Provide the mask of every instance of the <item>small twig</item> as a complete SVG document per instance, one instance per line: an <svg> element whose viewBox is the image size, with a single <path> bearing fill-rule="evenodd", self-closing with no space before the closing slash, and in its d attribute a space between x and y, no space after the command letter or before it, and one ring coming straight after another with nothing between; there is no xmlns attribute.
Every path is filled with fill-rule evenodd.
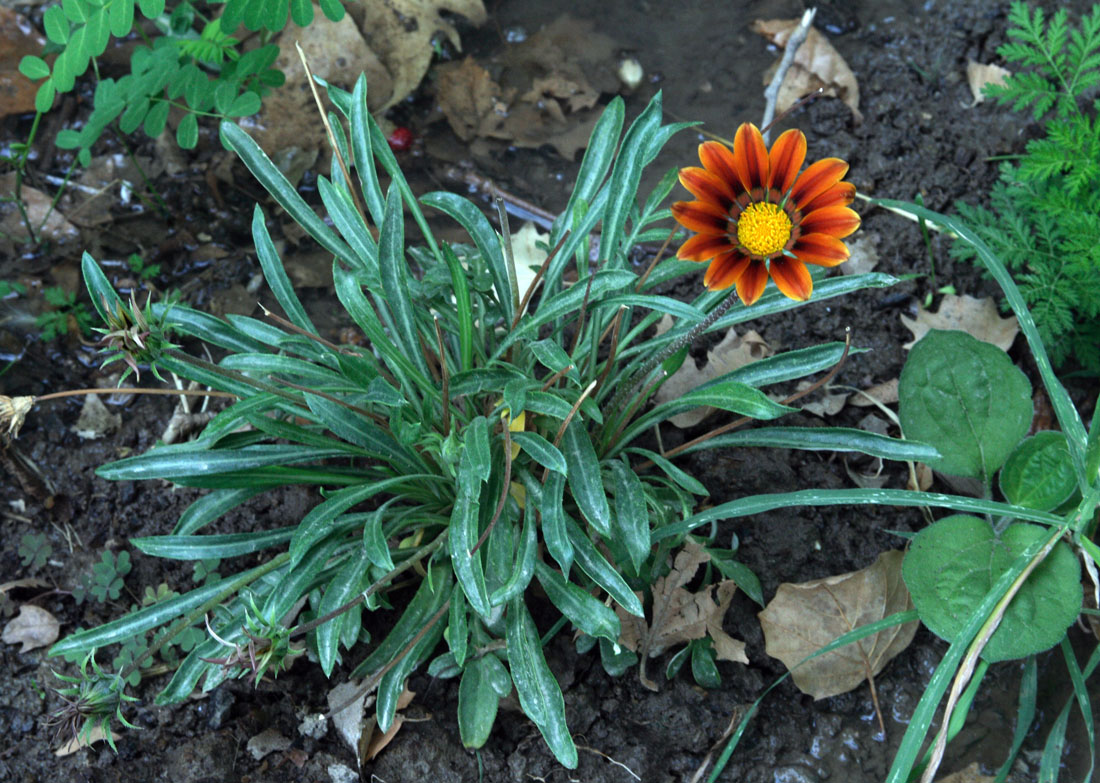
<svg viewBox="0 0 1100 783"><path fill-rule="evenodd" d="M594 275L589 273L587 280L585 291L577 321L576 330L573 343L569 352L571 356L576 352L584 328L587 315L587 307Z"/></svg>
<svg viewBox="0 0 1100 783"><path fill-rule="evenodd" d="M546 380L541 388L541 391L545 392L554 385L557 381L571 370L576 365L570 364L555 373Z"/></svg>
<svg viewBox="0 0 1100 783"><path fill-rule="evenodd" d="M268 378L293 389L318 396L363 416L370 418L383 427L388 429L388 421L383 417L377 414L347 402L339 398L325 392L291 382L276 376L269 375Z"/></svg>
<svg viewBox="0 0 1100 783"><path fill-rule="evenodd" d="M635 286L635 292L640 292L644 284L663 256L676 233L679 229L679 225L674 225L651 262L643 274L639 279Z"/></svg>
<svg viewBox="0 0 1100 783"><path fill-rule="evenodd" d="M262 304L258 302L265 316L274 321L281 326L295 333L308 338L336 352L347 355L358 355L358 354L304 329L271 311Z"/></svg>
<svg viewBox="0 0 1100 783"><path fill-rule="evenodd" d="M34 404L41 402L65 397L89 395L138 394L157 395L214 397L237 398L237 395L228 392L211 390L154 389L135 387L121 387L117 388L70 390L55 392L33 398Z"/></svg>
<svg viewBox="0 0 1100 783"><path fill-rule="evenodd" d="M327 115L317 89L314 78L303 51L296 40L295 46L305 70L306 78L311 90L327 134L330 145L337 160L356 209L366 225L366 216L350 175L349 170L338 145Z"/></svg>
<svg viewBox="0 0 1100 783"><path fill-rule="evenodd" d="M602 342L608 331L612 331L612 338L608 356L605 364L605 368L597 380L597 388L602 387L613 367L617 352L623 313L626 309L626 305L620 307L613 320L601 335L597 343L597 348Z"/></svg>
<svg viewBox="0 0 1100 783"><path fill-rule="evenodd" d="M805 40L807 36L817 9L812 7L804 13L799 25L791 34L786 43L784 54L774 75L772 80L764 92L766 104L762 119L762 134L765 144L769 143L771 126L774 120L779 90L785 76L793 63L797 50Z"/></svg>

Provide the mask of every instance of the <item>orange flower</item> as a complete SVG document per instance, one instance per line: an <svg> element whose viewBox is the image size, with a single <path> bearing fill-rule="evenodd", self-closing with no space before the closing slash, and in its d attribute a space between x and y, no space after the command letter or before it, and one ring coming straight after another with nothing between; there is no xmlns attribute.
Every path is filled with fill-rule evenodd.
<svg viewBox="0 0 1100 783"><path fill-rule="evenodd" d="M684 227L697 233L679 248L677 258L710 263L703 280L707 288L717 290L736 285L739 298L749 306L763 294L769 274L781 292L791 299L806 301L812 294L812 280L805 264L833 267L848 259L850 251L841 240L859 228L861 218L848 207L855 197L855 185L842 181L849 165L836 157L815 162L799 175L808 148L804 134L796 129L783 132L768 152L759 129L747 122L736 131L732 153L726 145L709 140L699 146L702 168L690 167L680 170L679 181L698 200L673 203L672 215Z"/></svg>

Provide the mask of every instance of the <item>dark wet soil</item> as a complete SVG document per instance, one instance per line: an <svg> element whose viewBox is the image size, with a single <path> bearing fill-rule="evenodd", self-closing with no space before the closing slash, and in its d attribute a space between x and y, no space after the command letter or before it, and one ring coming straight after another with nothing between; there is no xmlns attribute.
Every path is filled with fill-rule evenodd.
<svg viewBox="0 0 1100 783"><path fill-rule="evenodd" d="M825 3L819 18L860 82L862 123L838 100L820 99L796 110L782 125L806 131L812 157L844 157L861 193L910 200L919 193L932 209L947 210L957 198L981 202L997 174L988 157L1018 151L1036 128L992 105L974 106L964 73L967 61L996 62L995 48L1003 42L1007 3L960 0L837 2ZM736 717L786 669L765 654L755 604L739 594L725 620L725 629L748 643L749 666L721 663L722 687L705 692L682 675L653 693L641 687L634 672L610 679L593 655L578 655L566 635L555 637L547 653L565 693L568 719L582 752L576 772L561 769L515 704L504 704L493 737L478 755L463 750L455 721L457 683L415 675L409 685L418 694L406 725L380 758L362 769L363 781L688 781ZM307 715L325 711L328 684L317 668L304 663L255 690L245 682L228 682L208 697L169 707L151 706L162 677L133 689L143 702L126 713L142 729L121 734L117 755L102 745L57 759L46 719L57 699L45 695L58 662L4 643L0 658L0 781L340 781L338 765L354 769L355 757L332 730L316 739L299 730ZM97 465L150 447L164 430L174 403L146 397L110 407L123 415L119 430L88 442L73 433L80 403L50 405L35 411L15 446L33 470L10 464L0 479L0 582L35 577L58 588L22 587L11 590L4 612L30 599L62 620L63 633L116 618L150 585L187 590L191 567L135 555L124 593L115 603L77 605L69 591L104 550L120 551L130 537L166 533L196 493L159 483L109 483L94 476ZM738 123L762 116L761 75L775 57L748 27L755 18L794 17L803 9L797 0L726 3L613 0L573 9L638 57L648 77L627 105L635 114L659 87L670 118L700 120L715 134L730 136ZM720 779L750 783L870 782L883 779L910 715L946 646L924 631L875 679L887 729L880 735L868 687L815 703L787 681L767 698ZM186 157L182 170L154 180L171 211L165 218L150 209L83 233L90 252L99 259L121 259L134 250L152 251L163 269L155 281L160 288L181 287L195 305L233 313L251 308L257 271L246 223L261 190L238 165L231 186L204 176L224 158L215 142ZM782 582L799 582L866 567L884 550L904 545L898 535L926 524L914 509L783 509L720 525L719 540L740 542L740 557L760 578L767 599ZM863 388L898 376L910 336L897 317L913 311L929 284L920 277L892 288L809 305L791 314L750 323L775 348L792 349L838 339L850 327L855 345L873 349L848 361L838 382ZM714 504L755 493L853 486L839 456L747 449L703 453L680 462L706 484ZM74 341L30 342L9 329L3 349L23 356L0 380L0 393L16 396L108 382L88 351ZM1011 735L1020 667L1009 662L992 668L967 726L949 751L945 772L979 762L987 773L999 766ZM575 165L552 152L487 145L468 152L469 163L504 187L552 212L563 207ZM925 275L930 259L916 225L864 206L861 236L875 244L881 272ZM469 51L484 57L501 48L500 31L521 27L530 32L560 16L562 4L508 0L490 4L490 24L468 35ZM286 492L257 500L219 523L224 531L295 523L312 502L304 493ZM397 112L426 142L407 162L433 188L433 149L462 149L442 122L427 126L430 90ZM74 283L81 246L4 262L3 279L24 275ZM993 290L972 267L952 262L942 239L933 239L937 275L962 293L987 296ZM669 146L653 172L693 163L698 135L683 132ZM25 568L17 551L22 535L43 532L54 550L46 564ZM292 741L291 747L256 761L246 748L247 740L270 728ZM1038 728L1009 780L1034 780L1043 728ZM867 411L848 408L830 422L853 426ZM905 486L902 467L886 466L887 487ZM1064 779L1079 780L1070 745ZM818 425L822 420L804 413L790 423ZM311 286L306 253L298 285ZM667 432L666 447L693 433ZM45 164L63 169L64 159L52 152ZM706 341L695 347L697 359L705 360ZM315 302L327 296L318 277Z"/></svg>

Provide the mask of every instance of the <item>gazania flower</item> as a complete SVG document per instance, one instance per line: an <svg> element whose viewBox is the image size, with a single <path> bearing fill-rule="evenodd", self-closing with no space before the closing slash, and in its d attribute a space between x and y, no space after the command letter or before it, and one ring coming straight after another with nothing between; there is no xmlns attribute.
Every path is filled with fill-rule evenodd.
<svg viewBox="0 0 1100 783"><path fill-rule="evenodd" d="M682 226L697 233L680 247L677 258L710 263L703 280L708 289L725 289L736 284L738 297L749 306L763 294L769 274L786 297L802 301L811 298L812 282L806 263L831 267L846 261L850 252L841 240L860 227L860 217L848 207L855 195L855 185L842 181L849 165L836 157L819 160L800 173L807 147L805 135L796 129L783 132L768 152L759 129L746 122L736 132L732 152L726 145L709 140L700 145L699 154L703 167L682 168L678 179L697 200L673 203L672 214Z"/></svg>

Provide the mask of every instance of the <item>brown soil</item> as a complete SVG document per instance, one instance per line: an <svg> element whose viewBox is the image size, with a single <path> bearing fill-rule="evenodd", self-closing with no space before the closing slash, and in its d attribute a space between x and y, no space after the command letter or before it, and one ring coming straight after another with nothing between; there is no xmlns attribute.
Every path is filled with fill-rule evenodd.
<svg viewBox="0 0 1100 783"><path fill-rule="evenodd" d="M948 210L956 199L981 201L997 174L989 156L1019 151L1033 126L989 104L973 107L964 72L967 61L996 62L1008 3L976 0L857 2L825 2L819 18L860 82L862 125L839 100L821 99L795 111L783 124L806 131L812 156L838 155L851 163L850 177L864 194L909 200L919 193L932 209ZM581 749L578 771L562 770L515 704L504 704L489 744L476 755L462 748L455 720L457 684L416 674L409 685L418 694L403 729L378 760L361 770L365 781L687 781L742 710L786 670L765 654L754 603L739 593L725 620L726 631L747 641L750 666L721 663L722 687L705 692L683 674L651 694L632 672L613 680L593 655L577 655L567 634L555 637L547 653L565 694L569 724ZM4 644L0 657L0 781L329 781L331 765L355 766L354 756L331 731L315 740L298 731L305 716L326 710L327 683L317 667L305 663L255 689L243 681L230 681L206 698L168 707L152 706L163 677L144 682L133 692L143 700L126 713L142 729L121 734L117 755L102 745L58 760L45 718L58 701L48 691L60 662ZM0 581L34 576L57 586L55 593L25 587L11 593L16 602L33 599L63 621L63 633L118 617L148 585L188 589L191 566L139 556L117 603L77 605L68 591L104 550L120 551L130 537L166 533L196 494L157 483L106 482L93 475L98 465L151 447L171 415L173 402L145 397L117 406L123 426L102 440L82 441L73 433L79 402L37 409L16 445L41 476L1 475ZM659 87L670 118L700 120L713 132L730 137L739 122L762 116L761 75L775 57L748 28L755 18L794 17L803 9L797 0L726 3L613 0L575 10L636 55L651 78L627 103L635 114ZM880 781L945 645L925 631L875 679L887 729L880 735L868 687L815 703L787 681L769 695L722 775L722 780L785 783ZM253 298L244 288L257 272L247 225L259 188L238 165L235 186L213 194L204 174L220 157L216 142L201 144L182 173L154 182L172 210L167 222L152 211L119 219L83 241L98 259L122 258L137 247L158 249L161 288L183 286L196 306L228 309ZM862 568L925 522L914 509L788 508L720 525L719 541L739 540L741 559L761 578L766 599L784 582L798 582ZM751 323L773 347L791 349L837 340L851 327L854 344L873 350L850 359L839 380L861 388L898 376L909 336L897 315L913 311L929 285L923 276L889 289L809 305L791 314ZM710 452L680 461L706 484L714 504L755 493L852 486L840 456L748 449ZM992 668L963 734L950 746L946 772L979 761L987 773L999 766L1012 733L1020 666L1009 662ZM4 335L2 350L22 357L0 380L2 394L34 394L103 382L92 354L74 342L42 343L14 332ZM510 150L499 144L468 152L473 167L551 211L562 208L575 167L551 151ZM864 209L863 236L876 238L880 272L925 275L930 261L917 226L887 213ZM563 4L505 0L490 5L491 24L468 37L470 50L483 56L502 46L498 31L520 26L531 32L561 15ZM220 523L223 531L292 524L313 501L303 492L290 491L259 499ZM443 122L425 126L430 93L398 110L426 141L427 152L407 160L432 189L433 150L459 148ZM4 262L0 280L27 274L72 280L81 247ZM975 296L993 292L971 266L955 264L938 238L932 244L940 280ZM43 567L24 568L16 550L27 532L47 533L54 553ZM679 134L651 171L694 163L697 134ZM294 744L257 762L244 747L250 738L267 729L277 730ZM1034 780L1043 729L1032 736L1010 780ZM224 258L197 260L196 245L218 246ZM830 423L853 426L865 412L848 409ZM887 464L888 486L905 486L902 467ZM1070 742L1064 779L1081 780ZM806 413L790 422L815 426L822 421ZM1047 665L1056 691L1061 665ZM670 429L666 448L686 435ZM320 288L310 293L316 303L331 295ZM706 341L694 349L704 361Z"/></svg>

